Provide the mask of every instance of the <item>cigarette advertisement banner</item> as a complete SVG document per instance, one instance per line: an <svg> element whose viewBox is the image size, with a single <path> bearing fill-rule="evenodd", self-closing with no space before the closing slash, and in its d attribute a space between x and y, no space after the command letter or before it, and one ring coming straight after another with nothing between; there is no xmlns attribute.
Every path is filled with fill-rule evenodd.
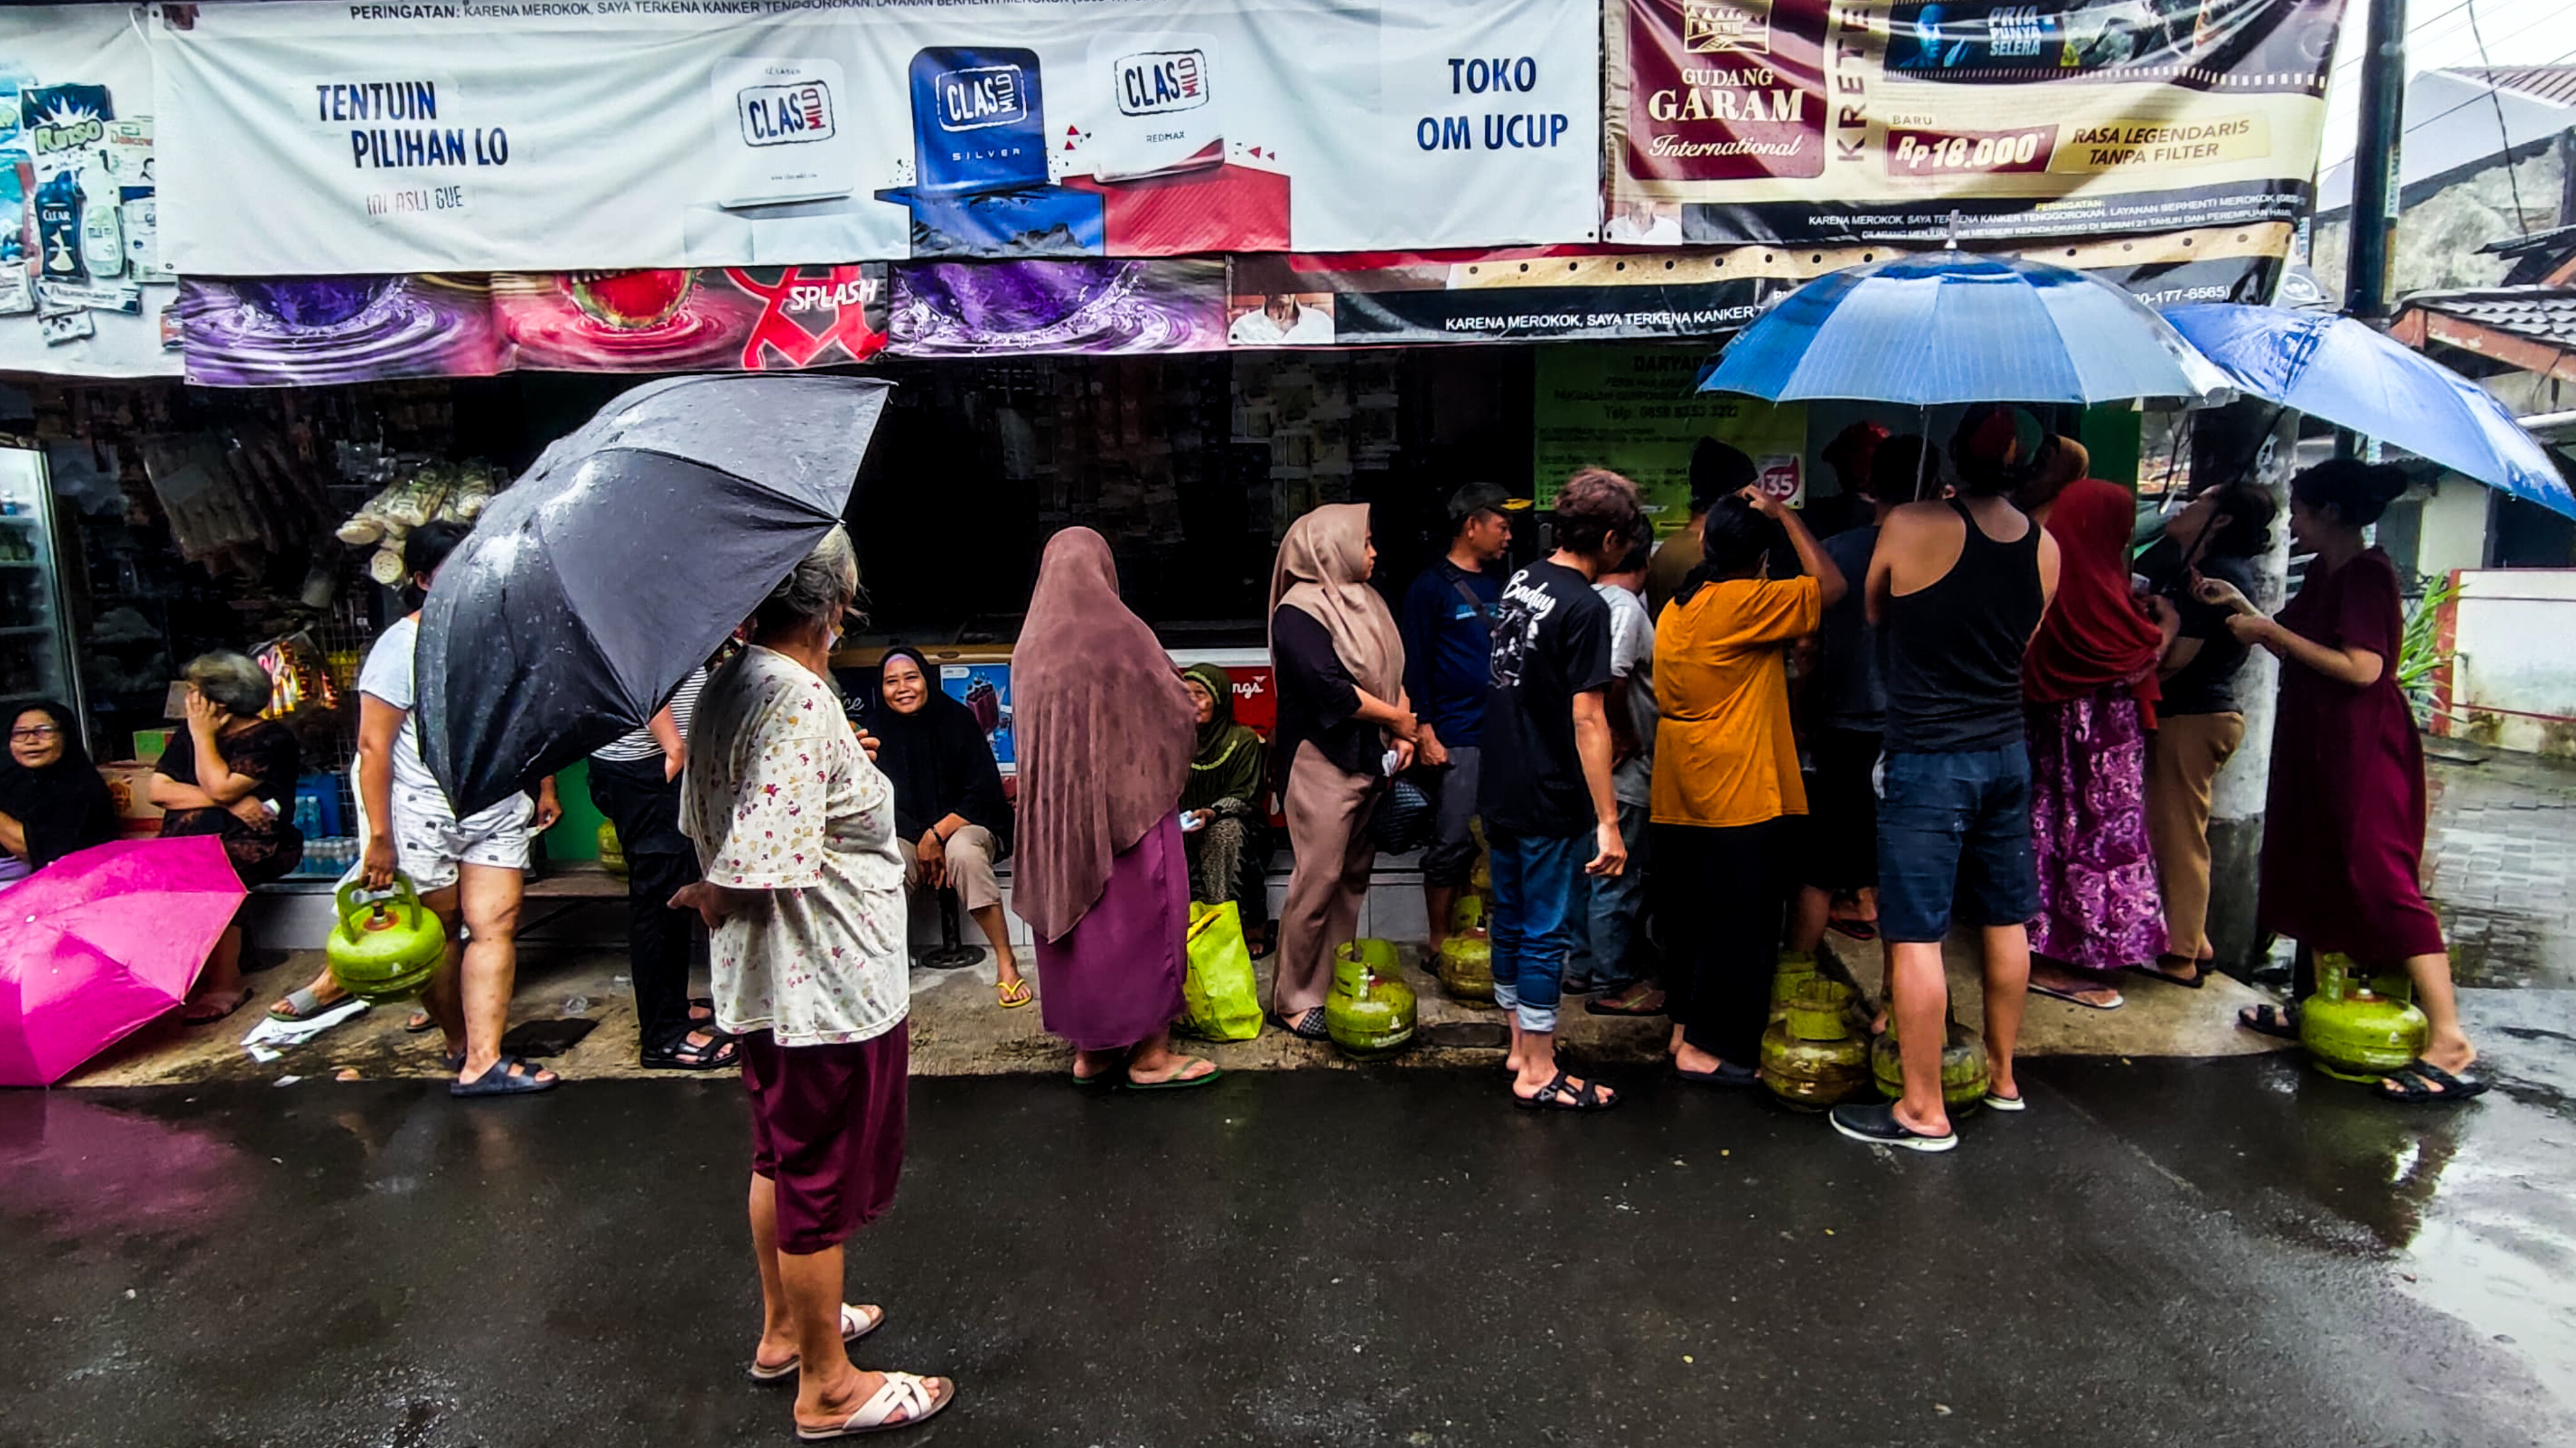
<svg viewBox="0 0 2576 1448"><path fill-rule="evenodd" d="M1994 244L2297 222L2310 199L2324 120L2324 91L2342 0L1614 0L1604 7L1606 148L1612 193L1605 240L1629 244L1770 241L1794 245L1936 240L1951 235Z"/></svg>
<svg viewBox="0 0 2576 1448"><path fill-rule="evenodd" d="M177 306L188 381L209 386L324 385L411 377L484 376L515 369L603 372L742 371L784 370L867 361L886 345L885 267L873 264L789 268L285 278L183 281Z"/></svg>
<svg viewBox="0 0 2576 1448"><path fill-rule="evenodd" d="M164 320L174 295L157 240L157 175L151 55L123 5L0 8L0 371L124 377L176 374L175 335Z"/></svg>
<svg viewBox="0 0 2576 1448"><path fill-rule="evenodd" d="M165 7L145 25L155 57L170 178L166 255L185 274L230 276L777 265L943 256L1153 256L1216 251L1354 250L1597 241L1600 25L1597 0L1409 0L1334 5L1247 0L568 0L542 4L276 2Z"/></svg>

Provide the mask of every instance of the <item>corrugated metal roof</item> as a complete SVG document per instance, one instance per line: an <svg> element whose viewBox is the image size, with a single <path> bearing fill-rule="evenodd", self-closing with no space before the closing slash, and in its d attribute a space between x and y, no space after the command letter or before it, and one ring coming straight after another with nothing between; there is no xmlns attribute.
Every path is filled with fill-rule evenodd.
<svg viewBox="0 0 2576 1448"><path fill-rule="evenodd" d="M2576 66L2512 67L2454 67L2456 73L2474 78L2501 89L2576 107Z"/></svg>
<svg viewBox="0 0 2576 1448"><path fill-rule="evenodd" d="M2510 334L2576 351L2576 287L2529 286L2415 294L2406 299L2405 305L2464 319Z"/></svg>

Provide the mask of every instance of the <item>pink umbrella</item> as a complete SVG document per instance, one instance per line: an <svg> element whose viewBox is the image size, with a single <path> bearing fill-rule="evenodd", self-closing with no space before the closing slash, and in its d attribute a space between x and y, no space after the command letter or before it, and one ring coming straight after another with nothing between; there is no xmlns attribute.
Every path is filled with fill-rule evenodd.
<svg viewBox="0 0 2576 1448"><path fill-rule="evenodd" d="M0 894L0 1086L47 1086L113 1042L183 1002L213 947L247 895L217 838L120 841L74 853Z"/></svg>

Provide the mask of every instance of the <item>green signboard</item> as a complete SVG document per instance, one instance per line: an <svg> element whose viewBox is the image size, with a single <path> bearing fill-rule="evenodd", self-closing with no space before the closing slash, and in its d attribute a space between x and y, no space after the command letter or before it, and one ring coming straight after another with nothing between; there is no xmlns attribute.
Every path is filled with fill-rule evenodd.
<svg viewBox="0 0 2576 1448"><path fill-rule="evenodd" d="M1715 436L1745 451L1764 472L1764 486L1793 499L1803 499L1807 422L1805 404L1769 404L1756 399L1692 390L1699 370L1710 354L1708 347L1557 345L1536 350L1534 474L1538 507L1547 508L1565 477L1587 464L1608 467L1639 483L1659 533L1676 532L1687 520L1689 461L1701 438Z"/></svg>

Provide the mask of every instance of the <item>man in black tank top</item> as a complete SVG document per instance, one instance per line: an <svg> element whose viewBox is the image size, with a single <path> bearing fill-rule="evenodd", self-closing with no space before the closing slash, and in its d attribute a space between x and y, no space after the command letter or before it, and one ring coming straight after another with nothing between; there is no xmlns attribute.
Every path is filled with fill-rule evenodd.
<svg viewBox="0 0 2576 1448"><path fill-rule="evenodd" d="M1904 1066L1905 1095L1891 1106L1841 1106L1830 1114L1836 1130L1858 1141L1941 1152L1956 1145L1939 1087L1948 990L1941 952L1956 907L1983 934L1984 1034L1991 1064L1990 1109L2021 1110L2012 1057L2030 972L2026 920L2037 911L2029 765L2022 734L2021 660L2057 583L2055 542L2006 500L2016 453L2010 409L1973 409L1955 444L1958 497L1897 507L1884 523L1868 574L1867 609L1876 634L1887 701L1878 811L1879 932L1890 947L1889 993Z"/></svg>

